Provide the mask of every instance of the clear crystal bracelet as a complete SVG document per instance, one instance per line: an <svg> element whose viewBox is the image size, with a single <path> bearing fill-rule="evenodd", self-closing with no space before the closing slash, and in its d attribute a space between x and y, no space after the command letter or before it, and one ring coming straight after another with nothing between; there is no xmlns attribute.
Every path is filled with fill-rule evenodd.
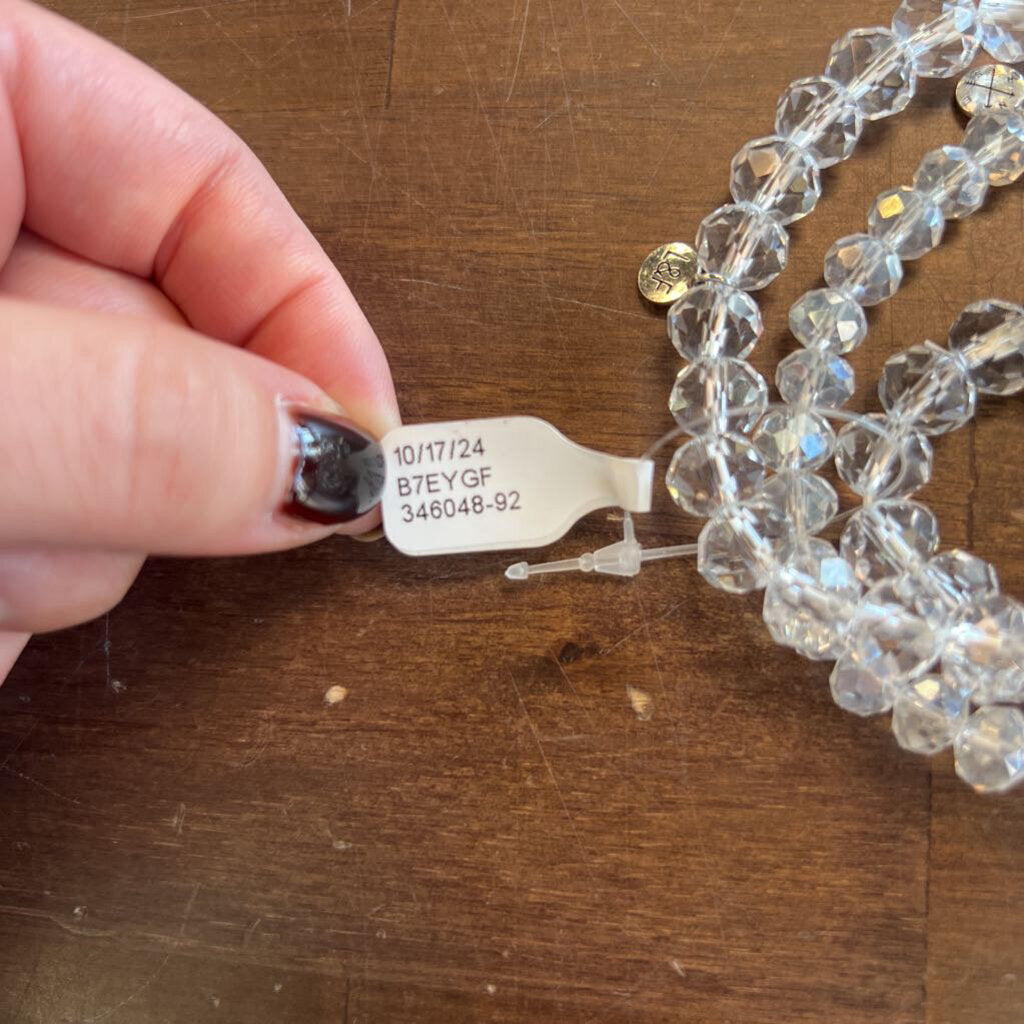
<svg viewBox="0 0 1024 1024"><path fill-rule="evenodd" d="M901 747L927 755L953 745L958 775L980 792L1003 791L1024 777L1024 607L1000 593L994 569L960 550L937 555L938 527L931 510L907 497L931 479L932 437L961 426L974 414L977 392L1010 394L1024 388L1024 309L994 300L968 307L951 329L949 351L926 342L888 360L878 389L885 414L859 415L841 408L853 394L854 370L843 358L866 338L864 307L889 299L901 285L903 261L918 259L940 242L946 220L964 218L982 206L989 187L1008 185L1024 174L1024 117L1011 111L982 114L971 120L960 146L945 146L924 156L911 186L882 192L868 215L868 232L839 239L824 259L826 287L807 293L790 310L790 329L804 347L781 361L775 379L783 403L769 405L767 383L746 359L764 332L761 313L750 293L766 287L784 270L789 256L786 225L811 213L821 195L821 170L850 156L866 121L892 116L909 105L919 77L952 77L970 65L981 45L999 61L1024 61L1024 0L920 0L903 0L889 28L854 29L832 46L824 76L795 81L779 100L774 135L747 143L731 162L732 203L709 214L699 228L695 251L677 243L655 252L640 273L647 297L671 305L668 334L688 365L679 373L668 404L679 426L647 454L683 434L693 437L675 451L665 480L672 498L685 512L708 518L697 545L642 551L627 514L624 540L580 559L517 569L516 577L574 568L631 576L647 560L696 553L700 573L717 588L742 593L765 588L764 618L774 639L810 658L836 661L830 685L837 704L862 716L893 710L892 728ZM838 477L864 501L860 510L840 516L837 492L815 471L833 457ZM815 534L845 516L839 550Z"/></svg>

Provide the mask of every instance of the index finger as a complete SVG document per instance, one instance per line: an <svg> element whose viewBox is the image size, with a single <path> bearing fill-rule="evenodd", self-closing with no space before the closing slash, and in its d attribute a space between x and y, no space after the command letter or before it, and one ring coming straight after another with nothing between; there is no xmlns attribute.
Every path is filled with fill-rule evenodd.
<svg viewBox="0 0 1024 1024"><path fill-rule="evenodd" d="M249 347L315 381L341 403L353 419L381 434L398 420L390 372L376 336L336 269L252 152L212 113L139 61L75 25L24 0L7 0L0 8L0 173L9 185L0 201L0 256L9 251L21 222L57 245L102 264L156 280L196 330L215 338Z"/></svg>

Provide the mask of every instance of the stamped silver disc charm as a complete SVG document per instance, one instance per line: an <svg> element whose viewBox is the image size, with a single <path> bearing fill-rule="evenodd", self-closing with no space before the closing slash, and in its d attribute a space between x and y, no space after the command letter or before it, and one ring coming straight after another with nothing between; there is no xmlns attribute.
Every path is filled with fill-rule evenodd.
<svg viewBox="0 0 1024 1024"><path fill-rule="evenodd" d="M1024 99L1024 76L1014 68L1001 63L974 68L966 73L957 84L956 93L957 102L962 111L971 117L983 112L1012 110L1020 107Z"/></svg>
<svg viewBox="0 0 1024 1024"><path fill-rule="evenodd" d="M644 298L657 305L672 305L692 286L700 272L699 260L694 249L685 243L675 242L662 245L647 255L640 268L638 276L638 287Z"/></svg>

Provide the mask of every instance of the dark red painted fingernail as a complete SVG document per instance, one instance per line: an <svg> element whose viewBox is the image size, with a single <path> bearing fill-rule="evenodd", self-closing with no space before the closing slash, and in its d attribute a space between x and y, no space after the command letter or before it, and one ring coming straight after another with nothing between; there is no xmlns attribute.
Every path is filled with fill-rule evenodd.
<svg viewBox="0 0 1024 1024"><path fill-rule="evenodd" d="M284 510L295 517L325 525L339 525L356 519L372 510L380 501L385 479L385 466L383 452L379 443L350 422L320 413L291 411L295 465L290 495Z"/></svg>

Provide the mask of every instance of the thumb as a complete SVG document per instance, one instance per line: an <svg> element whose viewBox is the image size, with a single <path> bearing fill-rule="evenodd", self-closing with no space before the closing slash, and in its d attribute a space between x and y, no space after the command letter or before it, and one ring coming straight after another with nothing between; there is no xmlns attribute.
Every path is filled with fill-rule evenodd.
<svg viewBox="0 0 1024 1024"><path fill-rule="evenodd" d="M360 533L377 525L376 505L383 485L383 460L378 445L311 381L242 349L215 342L181 327L129 317L67 311L2 299L0 303L0 378L5 384L0 413L0 462L6 469L5 498L0 504L0 547L54 544L178 555L242 554L301 545L334 532Z"/></svg>

